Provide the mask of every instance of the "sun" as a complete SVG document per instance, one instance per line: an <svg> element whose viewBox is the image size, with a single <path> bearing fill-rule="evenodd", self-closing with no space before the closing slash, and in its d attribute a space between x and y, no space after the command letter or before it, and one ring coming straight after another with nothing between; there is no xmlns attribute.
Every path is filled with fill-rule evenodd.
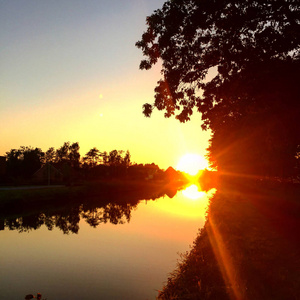
<svg viewBox="0 0 300 300"><path fill-rule="evenodd" d="M195 175L201 170L207 169L208 167L208 161L202 156L201 155L188 153L188 154L183 155L180 159L176 167L177 170L187 173L194 176Z"/></svg>

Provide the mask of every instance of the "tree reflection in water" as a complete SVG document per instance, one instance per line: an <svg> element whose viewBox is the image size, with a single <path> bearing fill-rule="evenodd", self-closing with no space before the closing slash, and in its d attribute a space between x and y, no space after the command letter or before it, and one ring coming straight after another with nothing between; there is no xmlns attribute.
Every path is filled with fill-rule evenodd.
<svg viewBox="0 0 300 300"><path fill-rule="evenodd" d="M104 207L100 208L96 208L82 212L81 216L84 220L85 219L87 223L93 227L97 227L100 224L109 222L113 224L123 224L127 221L129 223L131 216L131 210L137 205L125 204L109 203Z"/></svg>
<svg viewBox="0 0 300 300"><path fill-rule="evenodd" d="M177 193L177 187L166 186L164 189L153 190L149 191L139 191L136 193L125 193L121 196L118 194L114 195L110 195L103 199L96 198L86 199L83 201L65 201L62 199L57 199L50 204L48 203L43 204L34 202L27 205L23 203L12 204L0 210L0 231L6 228L10 230L16 230L21 233L39 229L44 225L50 230L53 230L55 227L60 229L64 234L75 233L79 233L79 223L81 219L85 220L89 225L95 228L100 225L105 223L118 224L123 224L130 221L131 217L131 211L136 208L140 200L153 200L161 197L165 195L172 197Z"/></svg>
<svg viewBox="0 0 300 300"><path fill-rule="evenodd" d="M123 224L130 221L132 208L136 208L137 204L132 205L128 203L121 204L115 203L109 203L101 207L96 207L85 209L83 204L66 210L56 211L55 212L45 211L38 213L27 215L23 215L13 218L12 217L6 218L1 221L2 225L1 228L3 231L6 227L10 230L16 230L21 233L39 229L44 225L50 230L52 230L56 227L60 229L65 234L74 233L78 233L79 229L79 223L81 218L85 220L89 225L95 228L102 223Z"/></svg>

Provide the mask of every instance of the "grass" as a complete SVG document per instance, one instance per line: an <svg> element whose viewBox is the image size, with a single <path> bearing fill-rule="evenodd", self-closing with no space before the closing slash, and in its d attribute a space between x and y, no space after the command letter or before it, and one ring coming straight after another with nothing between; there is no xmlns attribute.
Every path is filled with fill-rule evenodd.
<svg viewBox="0 0 300 300"><path fill-rule="evenodd" d="M299 299L300 291L300 260L299 255L300 246L298 232L300 221L300 187L296 185L287 186L280 184L273 185L263 184L258 185L249 181L223 183L211 201L204 228L200 230L191 250L183 255L176 270L171 273L167 282L159 295L158 299L279 299Z"/></svg>

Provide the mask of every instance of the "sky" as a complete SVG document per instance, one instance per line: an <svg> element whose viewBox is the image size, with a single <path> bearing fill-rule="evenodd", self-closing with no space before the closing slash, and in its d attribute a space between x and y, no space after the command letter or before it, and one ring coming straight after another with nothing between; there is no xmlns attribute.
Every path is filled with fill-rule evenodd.
<svg viewBox="0 0 300 300"><path fill-rule="evenodd" d="M79 142L81 155L83 156L94 146L101 151L121 150L130 151L132 161L136 163L154 163L165 169L171 166L175 167L181 156L187 153L206 154L210 133L201 131L201 116L197 113L193 115L191 121L183 124L173 118L165 119L163 112L155 110L149 119L142 114L142 105L147 102L152 103L154 99L154 89L157 81L161 78L159 64L149 71L139 70L139 63L143 58L141 50L135 47L135 43L139 40L146 29L145 19L155 10L162 7L164 0L57 0L47 1L25 0L0 0L0 41L1 45L0 58L0 155L4 155L7 151L24 146L38 147L45 151L51 147L58 148L65 142Z"/></svg>

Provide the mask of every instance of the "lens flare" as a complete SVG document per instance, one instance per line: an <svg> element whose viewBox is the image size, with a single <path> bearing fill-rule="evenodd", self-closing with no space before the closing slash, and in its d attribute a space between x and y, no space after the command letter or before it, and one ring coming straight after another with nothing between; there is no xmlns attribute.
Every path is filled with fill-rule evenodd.
<svg viewBox="0 0 300 300"><path fill-rule="evenodd" d="M189 153L181 157L176 167L177 170L187 173L194 176L195 175L201 170L207 169L208 167L208 161L202 156L197 154L193 154Z"/></svg>

